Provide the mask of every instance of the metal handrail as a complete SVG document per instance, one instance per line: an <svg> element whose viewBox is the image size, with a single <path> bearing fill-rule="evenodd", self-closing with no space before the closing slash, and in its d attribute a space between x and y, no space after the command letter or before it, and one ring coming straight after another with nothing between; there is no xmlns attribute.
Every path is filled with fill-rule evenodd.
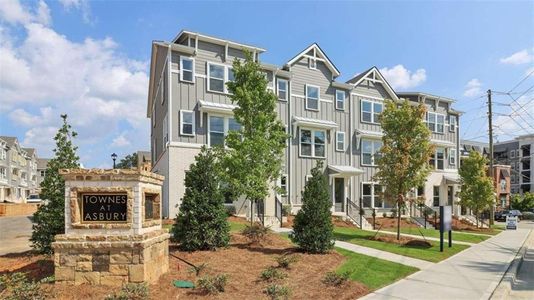
<svg viewBox="0 0 534 300"><path fill-rule="evenodd" d="M360 212L360 207L356 204L350 200L351 199L347 197L346 200L346 215L352 220L361 228L362 228L362 222L361 218L362 216ZM355 217L357 216L353 216L349 213L354 210L356 210L357 213L360 218Z"/></svg>
<svg viewBox="0 0 534 300"><path fill-rule="evenodd" d="M417 203L419 204L415 204L415 210L410 209L411 213L410 217L425 228L427 228L428 220L428 215L425 211L429 210L433 211L434 217L434 224L436 224L437 220L437 212L432 208L423 203ZM418 217L423 217L424 219L424 224L420 222L417 218ZM417 217L417 212L419 213Z"/></svg>
<svg viewBox="0 0 534 300"><path fill-rule="evenodd" d="M281 201L279 200L277 196L275 196L275 216L280 222L280 227L284 226L283 225L283 205Z"/></svg>

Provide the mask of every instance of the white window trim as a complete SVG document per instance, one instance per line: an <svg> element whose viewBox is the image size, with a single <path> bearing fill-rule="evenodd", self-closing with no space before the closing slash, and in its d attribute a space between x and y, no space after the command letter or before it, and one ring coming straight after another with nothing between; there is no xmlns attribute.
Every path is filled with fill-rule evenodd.
<svg viewBox="0 0 534 300"><path fill-rule="evenodd" d="M335 105L337 110L340 110L345 111L346 95L345 91L341 90L335 90ZM343 99L342 104L343 102L343 108L340 108L338 105L338 101L339 101L337 96L339 91L341 93L343 94Z"/></svg>
<svg viewBox="0 0 534 300"><path fill-rule="evenodd" d="M320 87L315 85L307 84L305 84L305 108L308 110L316 111L320 111L320 91ZM308 107L308 87L317 88L318 91L317 96L317 109Z"/></svg>
<svg viewBox="0 0 534 300"><path fill-rule="evenodd" d="M228 81L228 73L227 69L229 66L222 64L211 62L207 62L206 69L207 91L209 92L223 94L228 94L226 84ZM210 75L210 67L211 65L223 67L223 91L221 91L211 90L210 83L211 76ZM215 78L213 79L222 80L219 78Z"/></svg>
<svg viewBox="0 0 534 300"><path fill-rule="evenodd" d="M450 165L454 165L455 167L457 158L457 153L456 149L450 149L449 152L449 163Z"/></svg>
<svg viewBox="0 0 534 300"><path fill-rule="evenodd" d="M363 166L376 167L377 165L375 162L375 156L377 151L375 149L375 143L378 141L382 141L378 139L366 138L361 138L360 141L360 164ZM368 141L372 143L371 163L372 164L367 164L363 162L363 156L364 158L363 151L363 143L364 141Z"/></svg>
<svg viewBox="0 0 534 300"><path fill-rule="evenodd" d="M434 130L431 130L433 133L444 134L445 130L445 120L446 116L443 114L438 113L434 112L427 112L426 119L427 125L427 129L430 122L428 122L429 116L431 114L435 115L435 122ZM443 130L442 132L438 131L438 116L442 116L443 118L443 122L442 126Z"/></svg>
<svg viewBox="0 0 534 300"><path fill-rule="evenodd" d="M441 191L440 186L434 185L432 189L432 206L434 207L438 207L441 203ZM436 196L434 195L434 191L437 186L438 190L438 196L437 194L438 200L438 206L433 205L436 203L434 201Z"/></svg>
<svg viewBox="0 0 534 300"><path fill-rule="evenodd" d="M194 136L195 134L195 112L191 110L180 110L180 125L179 123L180 129L180 135L185 136ZM186 113L191 113L192 115L192 133L184 133L183 131L183 127L184 123L183 121L184 119L183 114Z"/></svg>
<svg viewBox="0 0 534 300"><path fill-rule="evenodd" d="M446 148L441 147L437 147L435 148L434 157L434 170L441 170L441 171L446 169L445 162L447 161L446 152ZM442 149L443 151L443 169L438 169L438 149Z"/></svg>
<svg viewBox="0 0 534 300"><path fill-rule="evenodd" d="M207 134L208 144L209 147L211 147L210 128L210 117L218 117L223 118L223 134L225 139L228 134L229 128L229 119L235 119L233 115L215 114L208 114Z"/></svg>
<svg viewBox="0 0 534 300"><path fill-rule="evenodd" d="M340 131L336 131L336 151L340 152L344 152L346 147L345 146L345 132ZM338 148L338 143L341 141L338 138L340 133L343 137L343 146L340 150L340 148Z"/></svg>
<svg viewBox="0 0 534 300"><path fill-rule="evenodd" d="M307 128L299 128L298 143L299 141L299 157L308 158L312 158L325 159L327 154L327 143L328 145L327 138L327 134L326 130ZM312 150L311 156L309 155L303 155L301 151L301 144L302 146L301 137L301 132L302 130L306 130L311 131L311 152ZM315 132L323 132L325 137L324 146L325 150L324 151L325 155L323 156L316 156L315 153Z"/></svg>
<svg viewBox="0 0 534 300"><path fill-rule="evenodd" d="M382 186L382 185L376 182L362 182L360 185L361 196L362 200L362 208L384 208L385 204L385 199L386 198L382 199L382 207L375 207L375 186ZM364 197L363 190L363 185L370 185L371 187L371 205L372 206L368 207L363 206L363 195Z"/></svg>
<svg viewBox="0 0 534 300"><path fill-rule="evenodd" d="M456 132L456 130L458 119L456 115L449 115L449 132ZM451 120L454 119L454 124L451 123Z"/></svg>
<svg viewBox="0 0 534 300"><path fill-rule="evenodd" d="M377 103L381 105L382 105L382 112L383 110L383 102L370 100L368 99L361 99L360 102L360 121L361 123L374 124L381 124L374 119L375 114L374 109L374 104ZM371 122L363 120L363 103L366 102L371 103Z"/></svg>
<svg viewBox="0 0 534 300"><path fill-rule="evenodd" d="M286 182L285 187L286 185L285 194L279 194L279 196L284 197L286 197L288 193L288 186L289 188L288 180L288 176L285 172L284 174L281 174L278 180L277 185L280 188L282 188L282 178L284 177L286 178Z"/></svg>
<svg viewBox="0 0 534 300"><path fill-rule="evenodd" d="M308 57L308 65L309 69L313 70L317 70L317 60L316 58ZM314 64L311 63L314 62Z"/></svg>
<svg viewBox="0 0 534 300"><path fill-rule="evenodd" d="M289 91L288 86L288 80L279 78L276 78L276 93L278 100L283 101L288 101ZM286 95L285 99L280 98L279 95L279 86L278 84L280 81L285 82L286 90L285 89Z"/></svg>
<svg viewBox="0 0 534 300"><path fill-rule="evenodd" d="M180 59L180 81L190 83L195 83L195 78L196 74L195 69L195 60L193 57L181 56ZM183 60L188 60L192 61L192 79L191 81L183 79L183 70L184 72L183 64Z"/></svg>

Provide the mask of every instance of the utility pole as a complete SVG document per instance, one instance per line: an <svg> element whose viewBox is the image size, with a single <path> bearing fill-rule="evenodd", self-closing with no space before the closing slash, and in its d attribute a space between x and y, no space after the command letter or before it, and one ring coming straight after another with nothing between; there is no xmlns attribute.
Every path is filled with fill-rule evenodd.
<svg viewBox="0 0 534 300"><path fill-rule="evenodd" d="M494 153L493 148L493 131L492 126L493 128L492 119L492 93L491 89L487 89L488 105L488 115L489 137L489 175L492 181L492 185L495 190L494 169L494 162L493 157ZM494 225L494 204L492 203L490 207L489 225Z"/></svg>

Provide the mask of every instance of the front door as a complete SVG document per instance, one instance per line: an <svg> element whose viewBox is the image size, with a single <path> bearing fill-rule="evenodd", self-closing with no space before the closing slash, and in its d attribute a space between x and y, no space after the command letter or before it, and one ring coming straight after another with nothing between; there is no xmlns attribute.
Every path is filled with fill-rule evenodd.
<svg viewBox="0 0 534 300"><path fill-rule="evenodd" d="M447 205L452 206L453 204L454 191L453 186L448 186L447 188L448 194L447 192L448 199L447 197L448 202Z"/></svg>
<svg viewBox="0 0 534 300"><path fill-rule="evenodd" d="M344 205L345 191L345 187L344 178L334 178L334 206L335 212L343 212L344 210Z"/></svg>

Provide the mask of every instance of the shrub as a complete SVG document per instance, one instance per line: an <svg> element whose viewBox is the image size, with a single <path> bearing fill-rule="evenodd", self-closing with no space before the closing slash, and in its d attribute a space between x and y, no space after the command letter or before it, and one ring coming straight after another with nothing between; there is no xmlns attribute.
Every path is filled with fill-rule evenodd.
<svg viewBox="0 0 534 300"><path fill-rule="evenodd" d="M172 230L174 240L180 243L180 248L187 251L204 250L213 250L219 247L227 246L229 241L229 225L227 221L227 214L224 205L224 197L220 185L220 171L218 160L213 150L203 147L201 151L195 158L195 163L191 165L190 170L186 172L185 181L186 190L180 208L179 212Z"/></svg>
<svg viewBox="0 0 534 300"><path fill-rule="evenodd" d="M261 242L270 231L271 230L267 227L266 227L259 223L255 223L251 225L246 225L244 229L240 232L245 236L252 242L257 243Z"/></svg>
<svg viewBox="0 0 534 300"><path fill-rule="evenodd" d="M385 212L383 212L382 215L383 218L386 218L387 217L387 213Z"/></svg>
<svg viewBox="0 0 534 300"><path fill-rule="evenodd" d="M534 213L532 212L522 212L522 219L525 220L534 220Z"/></svg>
<svg viewBox="0 0 534 300"><path fill-rule="evenodd" d="M339 286L343 284L349 279L350 273L346 272L339 274L335 272L327 272L324 277L322 281L325 284L329 286Z"/></svg>
<svg viewBox="0 0 534 300"><path fill-rule="evenodd" d="M284 204L282 207L282 215L287 217L288 216L290 215L291 211L291 206L288 204Z"/></svg>
<svg viewBox="0 0 534 300"><path fill-rule="evenodd" d="M298 257L294 255L286 254L279 256L276 258L277 264L278 262L278 267L286 269L289 269L291 264L292 264L298 261Z"/></svg>
<svg viewBox="0 0 534 300"><path fill-rule="evenodd" d="M45 298L40 286L39 283L29 280L24 273L18 272L13 273L0 276L0 295L6 294L4 299L9 300L24 300L28 299L35 300L44 300Z"/></svg>
<svg viewBox="0 0 534 300"><path fill-rule="evenodd" d="M227 216L232 216L236 214L236 208L234 204L225 204L225 207Z"/></svg>
<svg viewBox="0 0 534 300"><path fill-rule="evenodd" d="M265 293L273 300L286 299L288 299L290 295L290 289L286 286L284 286L276 284L271 284L265 289Z"/></svg>
<svg viewBox="0 0 534 300"><path fill-rule="evenodd" d="M149 287L145 284L139 284L129 283L122 286L121 290L117 293L110 295L106 296L105 300L145 300L149 299Z"/></svg>
<svg viewBox="0 0 534 300"><path fill-rule="evenodd" d="M282 271L281 270L271 266L261 272L260 277L261 280L268 281L274 281L283 279L287 277L287 274Z"/></svg>
<svg viewBox="0 0 534 300"><path fill-rule="evenodd" d="M323 161L318 161L316 166L311 170L312 176L307 182L302 193L302 199L303 205L295 217L293 231L290 235L290 239L299 246L301 250L310 253L324 253L333 248L334 244L333 235L333 227L331 213L331 209L332 203L330 198L328 180L323 171Z"/></svg>
<svg viewBox="0 0 534 300"><path fill-rule="evenodd" d="M435 212L432 208L426 207L423 211L424 216L429 217L433 216Z"/></svg>
<svg viewBox="0 0 534 300"><path fill-rule="evenodd" d="M197 284L198 288L208 294L214 295L225 291L225 286L228 280L228 275L226 274L218 274L213 276L209 275L204 276L199 279L198 278Z"/></svg>
<svg viewBox="0 0 534 300"><path fill-rule="evenodd" d="M397 216L397 209L394 208L390 210L391 214L390 217L392 218L396 218Z"/></svg>

